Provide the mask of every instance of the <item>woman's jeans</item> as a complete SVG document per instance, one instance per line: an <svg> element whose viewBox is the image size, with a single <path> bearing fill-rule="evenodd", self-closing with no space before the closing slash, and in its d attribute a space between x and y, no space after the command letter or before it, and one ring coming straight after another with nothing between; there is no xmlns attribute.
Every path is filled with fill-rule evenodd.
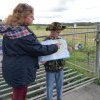
<svg viewBox="0 0 100 100"><path fill-rule="evenodd" d="M54 81L56 84L57 96L57 100L62 100L62 94L63 84L63 80L64 72L62 71L58 71L56 72L46 72L46 76L47 86L47 100L53 100L53 95Z"/></svg>

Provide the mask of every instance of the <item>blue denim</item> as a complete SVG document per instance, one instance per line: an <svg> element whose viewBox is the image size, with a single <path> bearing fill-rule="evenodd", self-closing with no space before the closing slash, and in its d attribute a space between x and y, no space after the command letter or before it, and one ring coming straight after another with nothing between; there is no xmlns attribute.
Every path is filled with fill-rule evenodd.
<svg viewBox="0 0 100 100"><path fill-rule="evenodd" d="M63 82L63 78L64 74L63 69L62 71L56 72L46 72L46 76L47 88L47 100L53 100L53 95L54 83L56 83L57 96L57 100L62 100L62 96Z"/></svg>

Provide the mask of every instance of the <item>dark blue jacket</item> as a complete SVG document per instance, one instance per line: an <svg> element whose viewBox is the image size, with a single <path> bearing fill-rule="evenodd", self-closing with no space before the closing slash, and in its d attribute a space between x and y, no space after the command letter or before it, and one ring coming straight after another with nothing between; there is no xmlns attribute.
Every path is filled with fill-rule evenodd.
<svg viewBox="0 0 100 100"><path fill-rule="evenodd" d="M29 35L21 37L22 38L11 39L5 35L3 38L3 59L2 66L3 76L5 80L10 86L15 87L20 87L24 85L26 86L30 84L32 81L33 83L36 77L36 72L39 67L38 62L38 56L42 56L47 55L54 53L58 50L58 48L55 44L49 45L41 45L38 41L35 35L33 34L29 34Z"/></svg>

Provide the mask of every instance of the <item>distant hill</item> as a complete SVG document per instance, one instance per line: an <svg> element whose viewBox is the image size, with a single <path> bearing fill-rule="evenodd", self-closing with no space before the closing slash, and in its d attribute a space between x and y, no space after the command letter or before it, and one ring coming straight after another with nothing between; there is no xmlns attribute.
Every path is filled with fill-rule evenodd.
<svg viewBox="0 0 100 100"><path fill-rule="evenodd" d="M77 24L79 26L85 26L89 25L87 26L96 25L98 23L100 24L100 22L75 22L73 23L62 23L63 25L74 26L72 25ZM47 26L49 24L35 24L33 25L43 26Z"/></svg>

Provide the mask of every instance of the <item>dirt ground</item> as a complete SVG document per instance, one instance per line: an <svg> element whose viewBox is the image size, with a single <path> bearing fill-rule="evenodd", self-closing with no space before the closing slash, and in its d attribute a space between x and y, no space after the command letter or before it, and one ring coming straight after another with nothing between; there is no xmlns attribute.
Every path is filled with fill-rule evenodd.
<svg viewBox="0 0 100 100"><path fill-rule="evenodd" d="M91 83L93 84L90 84L77 90L67 93L64 95L62 100L100 100L100 86L95 84L96 83Z"/></svg>

